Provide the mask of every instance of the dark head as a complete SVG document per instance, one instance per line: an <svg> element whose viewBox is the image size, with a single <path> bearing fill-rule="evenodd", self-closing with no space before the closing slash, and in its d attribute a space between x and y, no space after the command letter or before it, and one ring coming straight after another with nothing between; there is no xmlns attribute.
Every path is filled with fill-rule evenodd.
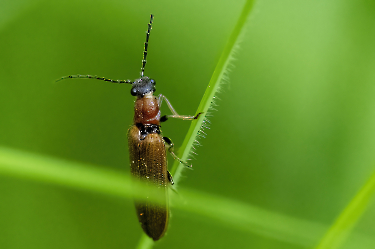
<svg viewBox="0 0 375 249"><path fill-rule="evenodd" d="M156 84L155 80L148 78L150 77L144 76L139 79L135 80L132 84L131 95L133 96L142 97L146 94L148 93L152 93L156 91L155 84Z"/></svg>

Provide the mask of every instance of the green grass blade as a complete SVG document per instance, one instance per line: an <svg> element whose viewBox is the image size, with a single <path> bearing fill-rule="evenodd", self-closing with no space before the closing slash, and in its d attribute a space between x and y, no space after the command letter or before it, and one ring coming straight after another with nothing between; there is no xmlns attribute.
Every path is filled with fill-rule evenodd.
<svg viewBox="0 0 375 249"><path fill-rule="evenodd" d="M210 218L227 229L231 228L246 234L255 234L289 243L306 247L312 247L324 233L327 227L321 224L284 215L230 199L186 189L181 189L177 198L172 199L174 208ZM141 199L146 198L145 193L149 193L150 188L144 184L131 181L129 175L121 172L97 167L87 164L73 162L16 150L0 146L0 175L5 175L25 180L40 182L81 191L86 191L123 198L133 202L133 197ZM375 248L375 240L358 234L353 234L351 239L355 246L347 248ZM144 234L137 248L151 248L155 243ZM148 196L148 200L157 202L164 197L156 192ZM360 242L365 243L366 247L357 246Z"/></svg>
<svg viewBox="0 0 375 249"><path fill-rule="evenodd" d="M157 188L150 187L143 183L130 178L129 174L118 171L106 169L105 167L98 167L93 165L69 161L17 150L0 146L0 175L6 175L17 178L50 184L82 191L87 191L129 199L133 202L133 198L163 203L165 198L163 193L159 192ZM147 194L150 190L152 193Z"/></svg>
<svg viewBox="0 0 375 249"><path fill-rule="evenodd" d="M215 100L215 96L218 92L222 83L224 81L228 66L233 59L233 55L238 45L242 33L245 27L247 19L254 5L255 0L247 0L244 6L236 24L226 44L213 73L209 83L196 112L197 114L201 112L205 115L210 111L210 108ZM189 130L181 147L180 148L181 153L179 155L182 161L186 161L192 150L192 148L199 138L201 130L205 127L205 123L207 122L207 118L201 118L194 120L191 124ZM179 167L180 163L176 160L172 168L171 172L176 183L178 181L182 173L183 166Z"/></svg>
<svg viewBox="0 0 375 249"><path fill-rule="evenodd" d="M111 195L116 195L123 197L130 198L132 193L129 175L114 171L99 168L92 165L63 160L21 151L4 147L0 147L0 174L33 181L52 184L74 189L91 191Z"/></svg>
<svg viewBox="0 0 375 249"><path fill-rule="evenodd" d="M344 210L342 212L324 236L316 248L317 249L332 249L339 248L345 241L348 237L351 231L366 210L373 195L375 191L375 170L369 179L359 191Z"/></svg>

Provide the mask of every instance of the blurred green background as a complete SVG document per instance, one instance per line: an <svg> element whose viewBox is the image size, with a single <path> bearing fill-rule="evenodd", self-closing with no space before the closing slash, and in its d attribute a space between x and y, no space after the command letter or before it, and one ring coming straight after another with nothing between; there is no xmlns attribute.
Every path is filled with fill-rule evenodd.
<svg viewBox="0 0 375 249"><path fill-rule="evenodd" d="M222 87L206 138L200 141L203 146L198 148L193 171L186 171L178 186L257 206L266 210L329 226L362 186L374 169L375 131L375 2L363 0L297 1L273 1L261 0L256 2L240 47L232 64L229 83ZM85 0L61 1L2 0L0 6L0 145L49 156L90 164L129 173L126 133L133 119L133 98L128 85L119 85L93 80L70 80L54 83L59 77L71 74L94 74L115 79L134 79L139 76L145 33L150 12L156 15L150 41L146 74L157 80L157 93L165 94L180 114L194 114L212 74L219 57L243 7L245 1L91 1ZM0 248L135 248L142 233L136 217L132 201L0 175ZM206 217L173 209L168 233L154 248L303 248L297 245L265 237L243 233ZM191 123L171 119L163 125L163 133L174 141L177 151ZM373 205L356 226L355 232L369 238L375 237L374 217L375 211ZM351 248L350 239L342 248ZM168 113L165 105L161 111Z"/></svg>

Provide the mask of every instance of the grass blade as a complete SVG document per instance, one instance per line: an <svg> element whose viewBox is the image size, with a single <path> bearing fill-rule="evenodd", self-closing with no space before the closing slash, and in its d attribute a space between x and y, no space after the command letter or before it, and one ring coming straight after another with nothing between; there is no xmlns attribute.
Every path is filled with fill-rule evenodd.
<svg viewBox="0 0 375 249"><path fill-rule="evenodd" d="M163 196L156 193L150 196L145 194L151 190L143 184L130 181L129 175L117 171L96 167L92 165L73 162L16 150L0 146L0 175L6 175L20 179L51 184L80 191L88 191L106 195L116 196L120 198L127 199L132 202L134 197L141 199L148 197L148 201L154 201L163 200ZM192 190L181 189L178 195L184 198L173 198L174 208L213 219L227 229L231 228L246 234L255 234L293 244L311 248L323 235L326 230L326 226L315 222L292 217L226 198ZM346 247L355 249L368 248L375 248L375 241L371 238L354 233L351 240L352 246ZM144 234L137 248L151 248L155 243ZM374 182L374 175L370 181ZM130 187L135 184L135 188Z"/></svg>
<svg viewBox="0 0 375 249"><path fill-rule="evenodd" d="M339 248L345 241L348 237L351 231L366 210L373 195L375 191L375 170L370 178L358 192L351 201L348 205L342 212L321 240L316 249L332 249Z"/></svg>
<svg viewBox="0 0 375 249"><path fill-rule="evenodd" d="M215 97L227 73L228 66L233 58L233 54L239 42L241 34L244 30L248 17L253 7L255 0L247 0L236 24L231 34L221 55L202 99L196 113L203 112L203 116L209 112L213 102L215 101ZM207 122L207 118L200 118L192 122L184 141L180 149L181 152L179 156L184 161L186 161L192 150L193 145L196 144L201 132L205 127ZM179 180L183 166L179 167L180 163L176 160L171 171L176 183Z"/></svg>

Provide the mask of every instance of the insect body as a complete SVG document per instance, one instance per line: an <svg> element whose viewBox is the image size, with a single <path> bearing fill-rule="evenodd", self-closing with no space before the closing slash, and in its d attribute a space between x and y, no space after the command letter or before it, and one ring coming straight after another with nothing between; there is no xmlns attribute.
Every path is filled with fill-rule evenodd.
<svg viewBox="0 0 375 249"><path fill-rule="evenodd" d="M142 228L147 235L156 241L162 237L167 229L169 216L168 199L168 185L173 183L172 177L167 170L167 158L166 151L168 150L174 158L189 167L186 163L181 161L173 152L173 144L171 139L161 136L160 123L165 121L169 118L178 118L186 120L197 119L201 113L194 116L179 115L174 109L168 100L164 95L154 96L156 81L144 75L144 71L146 62L148 43L153 20L153 15L151 15L146 37L144 48L141 72L141 77L133 82L129 80L113 80L101 77L86 75L73 75L62 77L60 80L68 78L90 78L107 81L115 83L123 83L132 84L131 95L136 97L134 110L135 112L133 125L128 131L128 141L131 172L133 177L161 188L165 196L165 200L163 204L154 204L150 202L138 201L135 203L137 215ZM160 109L163 99L167 104L173 115L161 116Z"/></svg>
<svg viewBox="0 0 375 249"><path fill-rule="evenodd" d="M160 117L159 102L157 98L152 95L152 91L147 93L138 95L135 105L134 125L128 130L128 141L131 170L132 175L137 178L146 182L150 182L163 189L165 197L165 205L158 205L146 202L136 202L136 208L139 221L145 233L153 239L157 240L163 236L167 228L168 220L168 192L167 187L170 177L168 177L166 151L165 144L160 129ZM142 77L139 82L148 84L152 88L155 81L146 77Z"/></svg>

